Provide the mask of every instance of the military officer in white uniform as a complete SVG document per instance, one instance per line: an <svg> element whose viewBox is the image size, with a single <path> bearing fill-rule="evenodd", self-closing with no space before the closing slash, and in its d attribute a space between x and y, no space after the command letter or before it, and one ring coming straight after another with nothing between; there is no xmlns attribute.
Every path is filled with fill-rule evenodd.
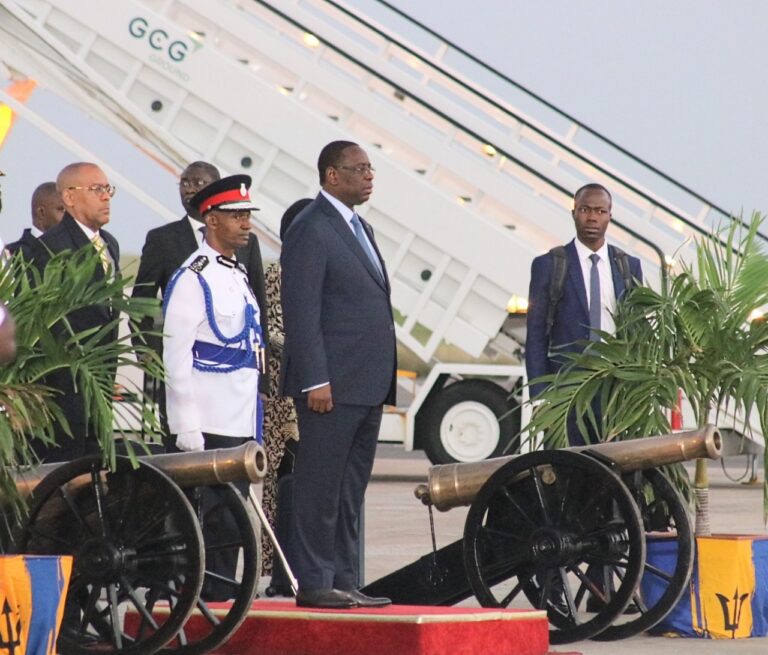
<svg viewBox="0 0 768 655"><path fill-rule="evenodd" d="M169 426L179 450L190 451L238 445L254 436L258 377L262 362L262 341L259 321L260 311L244 268L235 260L235 250L248 242L251 210L256 209L249 197L250 176L236 175L216 181L199 192L192 201L200 210L206 224L205 240L174 275L166 292L163 353L167 374L167 406Z"/></svg>
<svg viewBox="0 0 768 655"><path fill-rule="evenodd" d="M191 201L205 221L206 229L204 242L173 275L165 292L163 354L166 371L166 406L169 426L177 449L184 451L236 447L254 438L257 418L258 377L264 363L259 308L244 268L235 259L235 249L248 244L251 211L256 209L249 197L251 178L245 175L235 175L214 182L197 193ZM202 596L206 600L228 600L234 587L225 581L234 577L238 552L209 552L205 569L214 571L218 576L206 576ZM214 539L222 540L231 526L222 525L215 509L202 525L206 546L210 549ZM203 511L216 506L216 489L207 489L202 495ZM243 482L239 489L246 495L248 484Z"/></svg>

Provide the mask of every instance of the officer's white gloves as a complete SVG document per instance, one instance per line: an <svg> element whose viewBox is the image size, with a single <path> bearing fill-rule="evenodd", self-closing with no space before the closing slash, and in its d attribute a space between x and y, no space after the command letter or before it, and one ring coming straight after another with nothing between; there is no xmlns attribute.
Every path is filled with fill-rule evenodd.
<svg viewBox="0 0 768 655"><path fill-rule="evenodd" d="M204 450L205 442L202 432L198 430L194 431L184 432L178 434L175 443L176 447L182 451L200 451Z"/></svg>

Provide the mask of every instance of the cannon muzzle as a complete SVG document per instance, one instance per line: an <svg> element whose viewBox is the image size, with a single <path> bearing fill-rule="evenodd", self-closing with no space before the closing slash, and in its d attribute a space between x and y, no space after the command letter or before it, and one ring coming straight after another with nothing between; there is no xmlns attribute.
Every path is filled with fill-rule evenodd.
<svg viewBox="0 0 768 655"><path fill-rule="evenodd" d="M266 473L267 464L265 450L254 441L235 448L227 448L195 452L188 452L140 456L139 460L147 462L164 472L181 488L224 484L229 482L242 481L259 482ZM51 463L27 470L15 474L16 485L22 497L29 497L44 477L63 463Z"/></svg>
<svg viewBox="0 0 768 655"><path fill-rule="evenodd" d="M722 452L722 438L716 426L708 425L699 429L654 437L621 441L615 441L565 449L576 452L593 452L612 461L620 472L642 470L699 458L719 459ZM416 487L415 494L423 503L432 505L440 511L446 511L455 507L471 504L479 490L495 471L518 455L476 462L434 466L429 469L428 484Z"/></svg>

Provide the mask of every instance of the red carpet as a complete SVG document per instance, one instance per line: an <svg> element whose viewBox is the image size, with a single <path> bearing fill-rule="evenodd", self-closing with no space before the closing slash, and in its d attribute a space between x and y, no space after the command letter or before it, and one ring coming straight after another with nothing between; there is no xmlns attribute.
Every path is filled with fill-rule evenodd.
<svg viewBox="0 0 768 655"><path fill-rule="evenodd" d="M459 652L463 655L548 655L548 623L544 612L454 607L396 606L379 609L321 610L297 608L292 601L256 601L244 623L228 642L211 655L359 655L442 655ZM193 616L186 626L189 636L194 634L194 622L200 620Z"/></svg>

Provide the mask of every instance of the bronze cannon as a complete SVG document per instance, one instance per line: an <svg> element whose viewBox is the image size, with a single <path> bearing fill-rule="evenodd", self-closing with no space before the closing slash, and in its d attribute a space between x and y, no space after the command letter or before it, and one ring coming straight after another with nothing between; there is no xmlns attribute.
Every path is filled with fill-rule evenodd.
<svg viewBox="0 0 768 655"><path fill-rule="evenodd" d="M624 638L653 627L668 613L684 592L693 566L694 536L687 504L677 489L656 467L702 458L719 459L723 442L717 429L710 425L701 429L662 436L572 448L538 451L480 462L434 466L430 469L427 483L418 485L414 493L424 504L442 511L469 505L463 538L438 550L433 534L433 552L365 587L366 594L391 596L397 603L451 605L473 596L485 607L535 608L548 611L551 643L564 643L590 638L609 640ZM662 567L646 559L647 550L671 550L670 563Z"/></svg>
<svg viewBox="0 0 768 655"><path fill-rule="evenodd" d="M260 570L260 544L258 524L242 493L250 483L261 481L266 471L266 455L262 448L253 441L237 448L185 453L141 456L135 467L127 457L118 457L114 471L104 468L100 454L61 464L49 464L16 473L16 485L29 506L28 516L12 538L11 551L37 555L72 555L73 566L57 650L64 655L82 655L102 650L127 655L149 655L159 650L194 655L209 652L225 641L244 620L254 598ZM209 558L228 552L241 562L234 578L224 578L208 568ZM214 579L232 602L228 609L214 611L208 604L222 599L208 591ZM184 627L195 610L203 618L190 633ZM204 541L202 528L209 527Z"/></svg>

